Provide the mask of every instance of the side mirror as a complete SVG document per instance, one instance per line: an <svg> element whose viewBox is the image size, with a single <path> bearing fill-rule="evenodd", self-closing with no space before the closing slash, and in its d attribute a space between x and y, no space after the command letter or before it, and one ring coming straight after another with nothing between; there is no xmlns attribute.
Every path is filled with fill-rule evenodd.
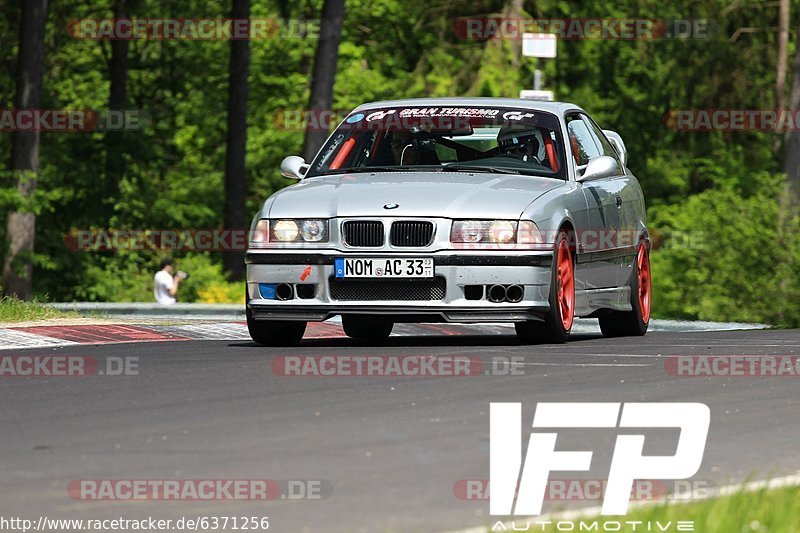
<svg viewBox="0 0 800 533"><path fill-rule="evenodd" d="M308 170L308 165L302 157L298 156L288 156L281 162L280 169L283 176L288 178L302 180Z"/></svg>
<svg viewBox="0 0 800 533"><path fill-rule="evenodd" d="M580 182L611 177L619 174L620 172L618 163L613 157L607 156L601 156L589 161L585 168L583 175L579 176L576 180Z"/></svg>
<svg viewBox="0 0 800 533"><path fill-rule="evenodd" d="M627 166L627 151L623 140L621 136L617 133L613 131L609 130L603 130L603 132L615 148L620 156L621 161L623 166Z"/></svg>

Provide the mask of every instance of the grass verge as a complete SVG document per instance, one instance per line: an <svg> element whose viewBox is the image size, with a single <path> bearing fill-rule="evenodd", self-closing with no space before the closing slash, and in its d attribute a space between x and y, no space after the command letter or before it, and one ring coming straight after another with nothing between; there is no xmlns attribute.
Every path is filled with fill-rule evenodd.
<svg viewBox="0 0 800 533"><path fill-rule="evenodd" d="M693 531L699 533L800 533L800 486L775 489L763 489L755 491L742 492L701 501L647 505L634 508L624 517L596 517L567 520L575 524L575 531L580 531L579 522L598 522L598 527L592 531L611 531L602 527L605 522L622 523L622 528L613 530L622 533L650 531L641 524L653 523L653 531L660 530L655 524L672 524L664 531L677 532L677 521L694 521ZM559 519L553 515L554 526L544 529L531 518L528 531L549 533L566 530L556 528L555 523ZM624 524L631 522L639 522L637 526ZM517 528L522 525L518 519Z"/></svg>
<svg viewBox="0 0 800 533"><path fill-rule="evenodd" d="M71 318L80 316L77 313L60 311L36 301L24 301L11 297L4 297L0 299L0 322L19 322L57 318Z"/></svg>

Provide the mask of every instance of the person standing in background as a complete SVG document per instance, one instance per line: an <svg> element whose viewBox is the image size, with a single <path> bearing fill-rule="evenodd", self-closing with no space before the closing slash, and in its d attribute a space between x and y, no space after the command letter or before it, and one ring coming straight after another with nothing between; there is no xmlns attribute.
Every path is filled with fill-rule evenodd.
<svg viewBox="0 0 800 533"><path fill-rule="evenodd" d="M187 277L180 272L173 276L173 263L172 259L165 259L161 262L160 269L154 276L154 297L159 304L168 305L176 303L176 297L180 282Z"/></svg>

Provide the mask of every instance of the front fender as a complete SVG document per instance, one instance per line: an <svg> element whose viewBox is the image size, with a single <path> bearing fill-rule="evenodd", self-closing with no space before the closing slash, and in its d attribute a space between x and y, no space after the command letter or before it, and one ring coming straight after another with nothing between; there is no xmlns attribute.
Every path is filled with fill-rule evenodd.
<svg viewBox="0 0 800 533"><path fill-rule="evenodd" d="M577 230L583 229L578 227L579 213L586 210L586 201L578 183L574 182L567 182L562 186L547 192L529 204L523 212L521 219L534 221L542 234L546 243L554 243L559 229L568 224Z"/></svg>

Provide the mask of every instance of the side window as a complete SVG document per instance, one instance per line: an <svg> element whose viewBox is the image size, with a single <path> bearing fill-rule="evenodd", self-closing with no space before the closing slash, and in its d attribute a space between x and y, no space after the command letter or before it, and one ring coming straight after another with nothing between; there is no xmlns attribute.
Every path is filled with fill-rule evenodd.
<svg viewBox="0 0 800 533"><path fill-rule="evenodd" d="M602 155L597 143L595 141L587 123L577 114L566 116L567 127L569 138L569 142L573 158L578 166L582 166L586 164L591 160Z"/></svg>
<svg viewBox="0 0 800 533"><path fill-rule="evenodd" d="M613 146L599 127L593 120L588 117L584 116L585 121L589 124L594 137L602 150L602 155L609 156L616 160L621 170L621 164L619 156Z"/></svg>

